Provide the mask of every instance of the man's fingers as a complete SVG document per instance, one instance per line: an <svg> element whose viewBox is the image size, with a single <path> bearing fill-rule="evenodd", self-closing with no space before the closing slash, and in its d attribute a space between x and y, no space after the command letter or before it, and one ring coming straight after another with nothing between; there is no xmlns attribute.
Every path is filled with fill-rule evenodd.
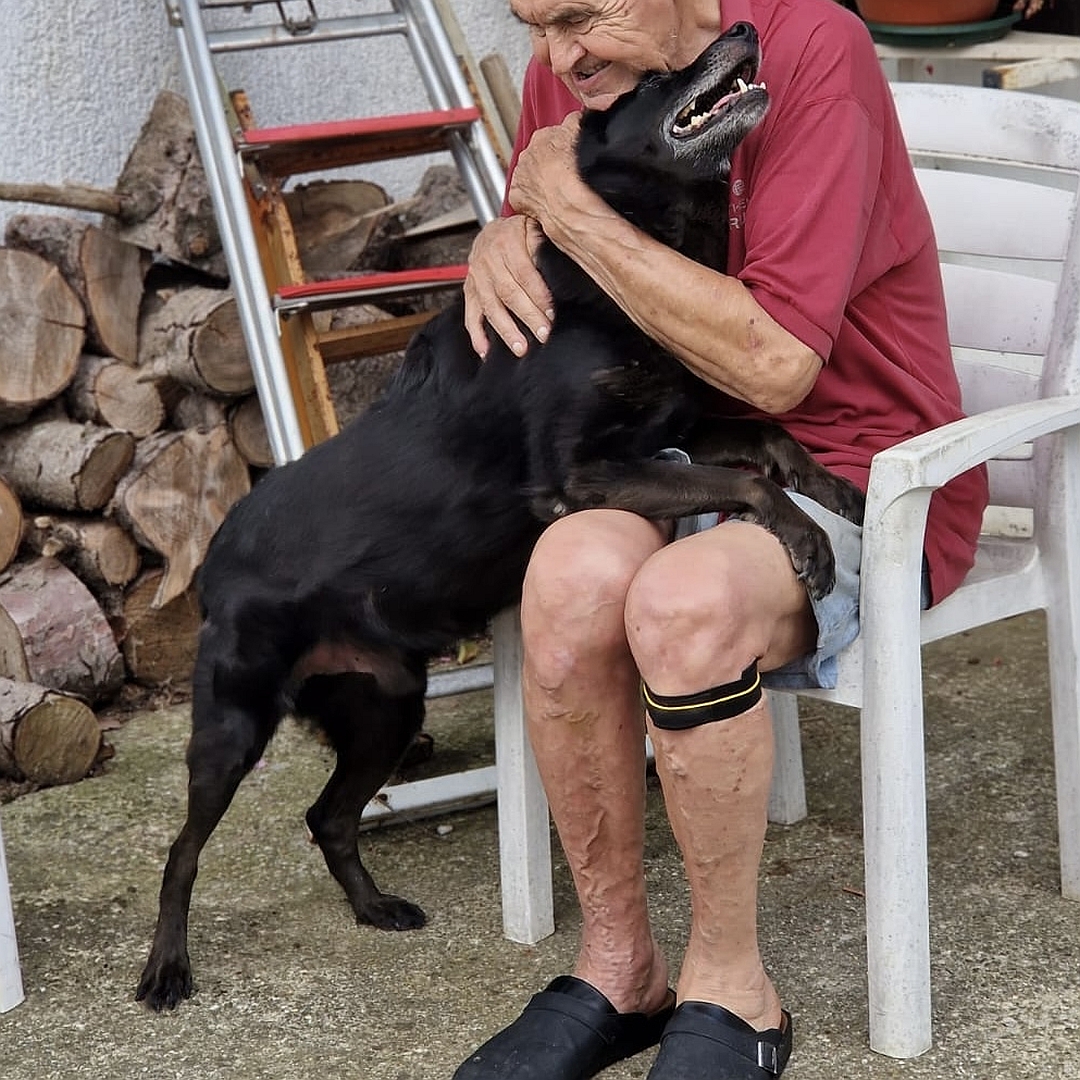
<svg viewBox="0 0 1080 1080"><path fill-rule="evenodd" d="M470 270L464 286L466 328L474 349L483 357L490 346L491 332L501 338L516 356L523 356L527 351L529 342L526 330L541 342L547 340L553 316L551 296L546 283L534 264L533 258L542 235L537 227L522 217L498 220L485 227L475 242L470 257Z"/></svg>

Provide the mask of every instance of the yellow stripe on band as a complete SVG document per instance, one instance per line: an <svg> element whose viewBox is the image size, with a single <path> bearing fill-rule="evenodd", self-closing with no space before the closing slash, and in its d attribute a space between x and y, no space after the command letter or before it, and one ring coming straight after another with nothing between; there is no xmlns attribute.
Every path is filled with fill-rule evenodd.
<svg viewBox="0 0 1080 1080"><path fill-rule="evenodd" d="M642 682L642 693L646 708L655 726L664 729L682 729L737 716L753 707L761 699L762 693L760 673L755 660L744 671L738 680L689 695L658 695Z"/></svg>

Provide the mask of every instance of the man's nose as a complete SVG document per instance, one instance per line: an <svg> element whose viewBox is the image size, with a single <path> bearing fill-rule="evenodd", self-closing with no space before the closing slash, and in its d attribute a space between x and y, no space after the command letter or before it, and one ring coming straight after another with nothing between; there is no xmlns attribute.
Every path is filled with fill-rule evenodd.
<svg viewBox="0 0 1080 1080"><path fill-rule="evenodd" d="M573 67L583 55L585 51L577 40L576 35L551 28L546 37L550 66L553 72L558 76L569 74Z"/></svg>

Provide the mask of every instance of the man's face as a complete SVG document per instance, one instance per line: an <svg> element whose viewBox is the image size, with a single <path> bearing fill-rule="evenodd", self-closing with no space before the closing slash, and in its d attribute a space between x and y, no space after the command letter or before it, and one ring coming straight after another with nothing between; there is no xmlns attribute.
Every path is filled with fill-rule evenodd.
<svg viewBox="0 0 1080 1080"><path fill-rule="evenodd" d="M678 0L510 0L512 13L529 27L534 54L539 62L549 67L585 108L605 109L621 94L635 87L644 72L670 70L680 62Z"/></svg>

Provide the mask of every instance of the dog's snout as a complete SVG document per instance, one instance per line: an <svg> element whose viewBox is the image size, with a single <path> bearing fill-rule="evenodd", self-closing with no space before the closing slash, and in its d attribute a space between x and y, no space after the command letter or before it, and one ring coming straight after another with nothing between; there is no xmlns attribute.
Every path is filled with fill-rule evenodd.
<svg viewBox="0 0 1080 1080"><path fill-rule="evenodd" d="M757 40L757 32L755 28L751 23L745 21L741 21L732 25L728 32L728 36L734 39L745 39L751 41Z"/></svg>

